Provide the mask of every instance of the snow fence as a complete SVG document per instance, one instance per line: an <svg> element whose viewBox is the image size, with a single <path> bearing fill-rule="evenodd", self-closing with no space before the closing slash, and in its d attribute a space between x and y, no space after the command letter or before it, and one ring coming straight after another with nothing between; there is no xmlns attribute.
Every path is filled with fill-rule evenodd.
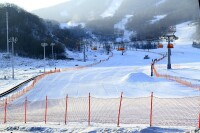
<svg viewBox="0 0 200 133"><path fill-rule="evenodd" d="M0 108L0 123L14 123L18 122L31 123L31 122L58 123L58 124L63 123L67 124L70 122L88 122L88 125L92 125L92 123L106 123L115 124L118 126L121 124L146 124L152 126L184 126L199 127L200 121L199 117L200 107L200 97L171 98L162 98L154 97L152 92L152 95L148 97L131 98L127 98L122 95L118 98L102 99L104 98L96 98L89 95L88 97L75 98L66 96L66 98L58 99L52 99L48 97L41 101L29 101L28 99L24 99L24 102L17 102L7 103L6 98L4 101L4 106Z"/></svg>
<svg viewBox="0 0 200 133"><path fill-rule="evenodd" d="M178 77L165 74L162 74L158 73L155 67L155 64L160 61L164 59L164 57L165 59L167 55L162 55L162 57L158 59L157 59L151 63L154 73L156 76L156 77L163 78L174 81L188 87L195 89L200 91L200 85L198 84L192 84L191 82L181 79L183 78Z"/></svg>

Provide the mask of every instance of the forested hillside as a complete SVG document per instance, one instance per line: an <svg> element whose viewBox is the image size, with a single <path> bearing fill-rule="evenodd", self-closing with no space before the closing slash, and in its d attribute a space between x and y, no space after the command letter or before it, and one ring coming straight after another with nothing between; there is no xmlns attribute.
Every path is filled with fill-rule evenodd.
<svg viewBox="0 0 200 133"><path fill-rule="evenodd" d="M85 35L85 33L81 27L76 27L72 29L62 29L60 28L60 24L55 21L50 21L44 20L35 15L32 14L12 4L0 4L0 38L0 50L2 51L6 51L6 46L7 48L6 41L6 12L8 12L9 37L16 37L19 39L18 40L14 47L15 47L15 53L21 56L27 56L35 58L42 58L43 56L43 47L41 47L41 43L45 42L49 44L50 46L50 43L55 43L54 50L57 55L58 58L64 58L64 54L66 46L69 49L76 49L79 42L80 37ZM46 52L47 56L51 56L51 47L49 46L47 47L46 48Z"/></svg>

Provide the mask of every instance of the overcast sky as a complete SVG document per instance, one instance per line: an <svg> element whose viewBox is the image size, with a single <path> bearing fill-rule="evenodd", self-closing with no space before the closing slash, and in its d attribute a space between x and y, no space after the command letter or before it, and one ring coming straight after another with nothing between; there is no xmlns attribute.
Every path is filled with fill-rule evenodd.
<svg viewBox="0 0 200 133"><path fill-rule="evenodd" d="M33 10L42 8L51 6L67 1L71 1L69 0L0 0L0 3L13 3L19 6L28 11L32 11Z"/></svg>

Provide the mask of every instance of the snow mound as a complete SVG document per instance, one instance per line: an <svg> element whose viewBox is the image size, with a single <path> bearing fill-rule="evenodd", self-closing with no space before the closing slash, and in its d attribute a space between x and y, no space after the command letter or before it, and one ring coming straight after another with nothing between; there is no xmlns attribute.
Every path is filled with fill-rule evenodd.
<svg viewBox="0 0 200 133"><path fill-rule="evenodd" d="M124 79L124 81L131 82L155 82L155 79L149 76L144 73L138 72L140 73L131 73L127 75Z"/></svg>

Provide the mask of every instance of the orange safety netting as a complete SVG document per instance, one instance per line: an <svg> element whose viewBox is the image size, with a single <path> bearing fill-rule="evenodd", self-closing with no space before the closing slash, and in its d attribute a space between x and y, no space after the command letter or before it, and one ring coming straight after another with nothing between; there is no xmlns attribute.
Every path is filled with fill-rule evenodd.
<svg viewBox="0 0 200 133"><path fill-rule="evenodd" d="M166 55L164 56L160 57L162 58L156 59L158 60L154 62L152 68L153 66L154 75L155 73L156 77L165 78L169 80L171 80L179 83L185 86L187 86L195 89L200 90L200 86L195 84L192 84L192 83L182 79L179 77L169 75L165 74L159 74L156 69L155 67L155 63L156 63L162 60L166 57Z"/></svg>
<svg viewBox="0 0 200 133"><path fill-rule="evenodd" d="M101 98L90 97L90 103L89 101L89 97L84 97L76 98L68 97L67 100L65 98L59 99L51 99L40 101L31 101L27 100L27 104L25 104L25 100L19 103L8 103L6 107L6 113L5 110L5 106L0 107L0 123L9 122L43 122L47 122L64 123L75 122L102 123L119 124L138 124L150 124L150 114L152 114L152 121L151 126L183 126L198 127L200 106L200 97L171 98L164 98L152 97L152 105L149 97L130 98L122 97L121 107L120 109L121 113L119 113L120 98L109 98L105 99ZM25 105L26 107L26 115L25 112Z"/></svg>

